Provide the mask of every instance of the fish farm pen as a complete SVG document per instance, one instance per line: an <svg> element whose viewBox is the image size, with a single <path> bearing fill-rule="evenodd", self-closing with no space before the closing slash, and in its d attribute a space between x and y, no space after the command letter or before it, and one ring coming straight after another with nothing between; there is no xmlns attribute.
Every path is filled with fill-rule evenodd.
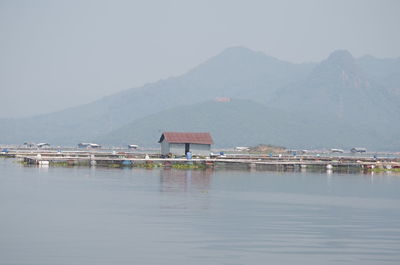
<svg viewBox="0 0 400 265"><path fill-rule="evenodd" d="M294 155L259 155L235 154L219 156L184 158L161 158L160 154L151 154L123 152L73 151L33 150L29 151L25 150L11 150L0 155L4 157L11 157L15 158L20 162L27 165L52 166L78 166L121 167L143 167L147 168L160 167L168 167L186 169L202 169L206 168L225 169L239 169L262 170L279 171L314 170L332 170L336 172L348 172L364 170L370 170L377 171L381 170L400 171L400 157L387 158L344 156Z"/></svg>

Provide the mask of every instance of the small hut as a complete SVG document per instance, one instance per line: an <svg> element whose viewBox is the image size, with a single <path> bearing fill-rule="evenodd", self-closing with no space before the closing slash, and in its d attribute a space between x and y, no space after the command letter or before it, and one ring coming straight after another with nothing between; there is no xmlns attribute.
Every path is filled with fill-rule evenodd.
<svg viewBox="0 0 400 265"><path fill-rule="evenodd" d="M200 132L163 132L158 142L161 144L161 154L165 156L169 154L180 155L186 155L189 151L194 155L208 156L210 153L211 146L213 142L211 135L207 131L206 133Z"/></svg>

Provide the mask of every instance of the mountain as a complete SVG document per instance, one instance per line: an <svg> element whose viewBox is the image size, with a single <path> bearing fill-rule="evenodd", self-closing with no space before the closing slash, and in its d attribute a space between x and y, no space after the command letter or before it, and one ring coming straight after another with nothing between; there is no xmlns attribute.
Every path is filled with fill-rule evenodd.
<svg viewBox="0 0 400 265"><path fill-rule="evenodd" d="M294 83L306 77L312 70L315 64L310 63L306 64L295 64L282 61L259 52L255 52L243 47L233 47L227 49L220 54L214 57L190 71L180 79L187 84L192 84L189 86L190 93L197 93L196 98L201 97L204 93L209 95L211 100L217 96L221 96L250 99L255 101L264 102L282 86Z"/></svg>
<svg viewBox="0 0 400 265"><path fill-rule="evenodd" d="M372 78L358 66L357 62L348 51L340 50L332 53L328 58L317 65L308 77L304 81L286 87L277 92L270 104L273 106L284 109L290 112L302 113L316 121L327 120L333 123L342 122L364 130L372 132L376 135L374 141L381 141L378 139L388 137L396 137L395 131L399 129L399 122L400 106L396 103L395 96L382 85Z"/></svg>
<svg viewBox="0 0 400 265"><path fill-rule="evenodd" d="M233 47L226 50L182 75L124 91L91 103L59 112L22 119L0 119L0 143L21 143L27 141L46 141L54 145L67 144L73 145L83 141L97 141L101 143L116 144L138 143L142 145L154 146L159 135L163 130L208 131L212 132L215 138L216 146L231 146L259 144L263 143L303 148L340 147L364 146L375 149L400 150L400 140L397 133L400 128L400 101L396 89L398 83L396 77L386 80L392 76L396 76L399 71L398 60L378 59L371 57L354 58L348 51L342 50L335 51L320 63L292 64L243 47ZM232 102L214 102L217 97L233 98Z"/></svg>
<svg viewBox="0 0 400 265"><path fill-rule="evenodd" d="M390 102L390 96L382 86L372 80L360 70L355 60L348 51L341 50L334 52L325 60L316 66L308 77L303 81L290 86L285 87L278 92L271 103L277 106L298 111L304 111L313 112L317 109L320 114L332 116L345 119L349 119L359 118L358 114L371 114L371 110L375 111L376 107L392 109L396 107Z"/></svg>
<svg viewBox="0 0 400 265"><path fill-rule="evenodd" d="M357 63L361 70L367 74L371 79L385 87L385 88L394 98L397 102L397 104L400 104L400 58L388 58L384 59L376 58L370 55L367 55L357 59Z"/></svg>
<svg viewBox="0 0 400 265"><path fill-rule="evenodd" d="M214 99L216 97L232 97L250 99L263 102L267 99L281 86L295 82L299 79L304 78L311 70L314 64L295 64L284 62L259 52L253 51L243 47L232 47L201 64L182 76L170 78L146 85L142 87L129 89L86 105L81 106L54 113L21 119L0 119L1 126L0 131L0 143L18 143L26 141L47 141L54 144L75 144L82 141L87 141L112 131L136 119L167 109L186 104L192 104Z"/></svg>
<svg viewBox="0 0 400 265"><path fill-rule="evenodd" d="M210 132L214 139L215 145L221 147L236 145L256 145L262 143L268 143L295 148L321 148L325 146L338 147L347 147L357 144L364 146L371 137L367 132L363 132L346 124L338 126L327 121L316 122L303 116L268 107L261 103L249 100L240 100L234 99L229 102L223 102L209 101L187 106L181 106L139 119L97 139L99 143L125 145L133 143L143 146L156 146L162 131L189 131ZM345 140L339 139L336 135L347 135Z"/></svg>

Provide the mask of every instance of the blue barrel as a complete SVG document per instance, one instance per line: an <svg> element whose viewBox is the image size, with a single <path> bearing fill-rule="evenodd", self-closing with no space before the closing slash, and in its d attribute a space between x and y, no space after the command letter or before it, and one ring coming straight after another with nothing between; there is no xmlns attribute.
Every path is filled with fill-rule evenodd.
<svg viewBox="0 0 400 265"><path fill-rule="evenodd" d="M191 152L187 152L186 155L187 160L188 159L192 159L192 153Z"/></svg>
<svg viewBox="0 0 400 265"><path fill-rule="evenodd" d="M132 161L130 160L125 160L123 161L122 162L122 166L131 166L132 165Z"/></svg>

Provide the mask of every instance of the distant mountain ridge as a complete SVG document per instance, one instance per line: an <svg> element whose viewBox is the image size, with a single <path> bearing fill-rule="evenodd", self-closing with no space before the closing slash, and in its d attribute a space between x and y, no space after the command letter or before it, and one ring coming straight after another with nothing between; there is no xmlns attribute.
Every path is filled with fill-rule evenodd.
<svg viewBox="0 0 400 265"><path fill-rule="evenodd" d="M383 86L372 80L359 68L356 61L348 51L334 51L330 56L315 67L306 80L284 88L279 91L275 97L274 102L277 107L281 106L285 106L300 110L314 111L316 109L327 114L342 116L344 119L347 115L353 119L354 114L359 115L361 108L366 114L371 115L371 109L378 107L386 109L396 110L397 106L392 103L391 96Z"/></svg>
<svg viewBox="0 0 400 265"><path fill-rule="evenodd" d="M163 131L208 131L212 134L216 146L232 146L232 142L238 146L252 146L267 142L271 142L277 145L301 148L323 148L327 143L327 139L333 139L328 143L332 146L346 147L352 144L359 145L372 136L348 124L342 123L338 126L327 121L321 121L317 122L300 114L290 113L277 109L268 107L255 101L233 99L229 102L208 101L187 106L181 106L158 113L139 119L95 140L110 145L114 144L123 145L127 142L139 143L145 146L156 146L155 139L160 136ZM347 133L347 138L343 140L338 139L337 135ZM346 128L351 130L346 133ZM315 132L310 135L310 131Z"/></svg>
<svg viewBox="0 0 400 265"><path fill-rule="evenodd" d="M46 141L56 145L63 144L74 145L79 142L96 140L109 144L122 144L135 143L149 145L157 145L156 137L153 143L149 137L151 133L174 129L193 131L197 129L214 132L218 135L232 135L232 130L243 138L217 136L216 146L230 146L256 144L260 143L308 147L330 147L334 146L349 147L355 145L378 149L400 150L400 142L396 132L400 129L400 88L400 79L396 73L400 73L400 59L379 59L369 56L356 59L346 50L337 50L320 63L295 64L279 60L243 47L232 47L213 57L181 76L158 81L138 88L129 89L86 105L54 113L21 119L0 119L0 143L21 143L27 141ZM229 104L219 105L212 101L217 97L226 97L235 99ZM231 124L245 124L256 131L250 137L245 136L246 129ZM301 132L301 138L293 135L287 131L297 131ZM323 141L315 142L324 134ZM143 129L131 129L137 125ZM236 115L231 115L234 108ZM202 119L198 113L207 118ZM259 135L270 135L263 138ZM143 127L149 132L145 134ZM235 121L239 116L241 121ZM360 135L358 139L353 136Z"/></svg>

